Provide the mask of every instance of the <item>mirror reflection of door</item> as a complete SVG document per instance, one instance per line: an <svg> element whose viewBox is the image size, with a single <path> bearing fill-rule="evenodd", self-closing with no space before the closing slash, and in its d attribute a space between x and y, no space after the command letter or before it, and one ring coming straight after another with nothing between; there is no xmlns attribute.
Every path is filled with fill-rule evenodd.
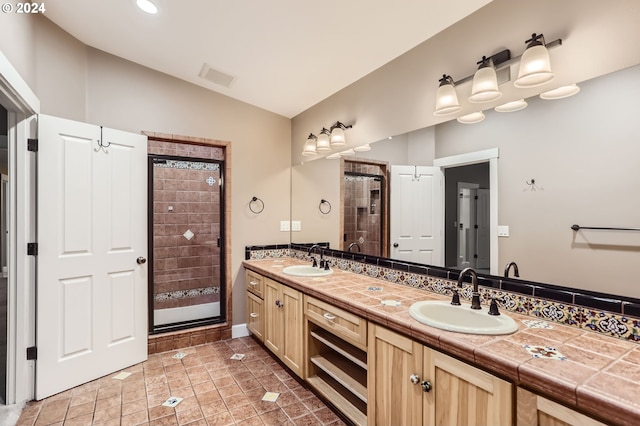
<svg viewBox="0 0 640 426"><path fill-rule="evenodd" d="M471 267L480 272L489 273L490 265L489 198L489 162L445 169L445 262L447 267L462 268Z"/></svg>
<svg viewBox="0 0 640 426"><path fill-rule="evenodd" d="M354 160L345 160L344 164L342 193L344 210L343 217L343 250L376 256L386 257L388 254L386 249L388 236L387 211L387 196L388 192L386 175L387 167L385 163L378 164Z"/></svg>

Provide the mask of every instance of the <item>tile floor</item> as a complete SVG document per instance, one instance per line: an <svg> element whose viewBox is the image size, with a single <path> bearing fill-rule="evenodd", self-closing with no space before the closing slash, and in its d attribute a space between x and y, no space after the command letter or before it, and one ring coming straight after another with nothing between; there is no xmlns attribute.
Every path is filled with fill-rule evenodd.
<svg viewBox="0 0 640 426"><path fill-rule="evenodd" d="M342 420L304 385L293 377L270 353L249 336L149 356L147 361L123 370L132 374L124 380L114 379L115 373L40 401L29 402L22 411L17 426L64 425L189 425L193 426L256 425L345 425ZM161 405L171 396L184 398L174 409ZM261 399L267 391L281 393L275 402L266 402ZM241 360L229 359L235 353L242 353L246 356ZM172 357L179 352L188 354L180 360Z"/></svg>

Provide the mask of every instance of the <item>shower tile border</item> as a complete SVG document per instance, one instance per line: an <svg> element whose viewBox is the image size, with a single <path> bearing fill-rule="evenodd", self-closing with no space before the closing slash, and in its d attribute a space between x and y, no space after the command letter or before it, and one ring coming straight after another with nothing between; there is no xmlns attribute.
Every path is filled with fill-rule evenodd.
<svg viewBox="0 0 640 426"><path fill-rule="evenodd" d="M640 344L640 300L633 298L596 292L572 289L563 286L481 274L479 278L481 301L486 306L494 296L502 309L577 328L633 342ZM324 254L331 267L443 295L451 295L450 287L456 285L460 271L445 268L428 266L330 249L327 241L321 243L259 245L245 247L245 260L252 260L290 257L302 260L308 260L307 250L314 244L318 244L326 249ZM461 298L470 302L472 289L467 277L460 295Z"/></svg>

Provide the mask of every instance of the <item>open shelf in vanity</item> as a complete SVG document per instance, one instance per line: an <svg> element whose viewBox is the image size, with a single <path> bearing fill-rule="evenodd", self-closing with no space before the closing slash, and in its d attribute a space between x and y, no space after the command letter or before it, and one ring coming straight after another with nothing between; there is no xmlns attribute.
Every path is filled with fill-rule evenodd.
<svg viewBox="0 0 640 426"><path fill-rule="evenodd" d="M366 341L366 321L345 311L310 297L305 297L305 310L307 318L305 332L307 343L307 382L311 385L330 402L341 409L344 415L357 425L367 425L367 364Z"/></svg>

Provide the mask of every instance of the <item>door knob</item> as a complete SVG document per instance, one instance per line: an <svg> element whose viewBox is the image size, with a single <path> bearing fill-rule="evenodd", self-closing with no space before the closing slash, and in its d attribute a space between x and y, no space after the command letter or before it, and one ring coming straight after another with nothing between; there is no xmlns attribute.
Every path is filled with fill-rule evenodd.
<svg viewBox="0 0 640 426"><path fill-rule="evenodd" d="M146 263L147 259L146 258L141 256L136 259L136 262L141 265L145 263Z"/></svg>
<svg viewBox="0 0 640 426"><path fill-rule="evenodd" d="M394 243L393 246L395 248L396 248L400 245L398 243Z"/></svg>

